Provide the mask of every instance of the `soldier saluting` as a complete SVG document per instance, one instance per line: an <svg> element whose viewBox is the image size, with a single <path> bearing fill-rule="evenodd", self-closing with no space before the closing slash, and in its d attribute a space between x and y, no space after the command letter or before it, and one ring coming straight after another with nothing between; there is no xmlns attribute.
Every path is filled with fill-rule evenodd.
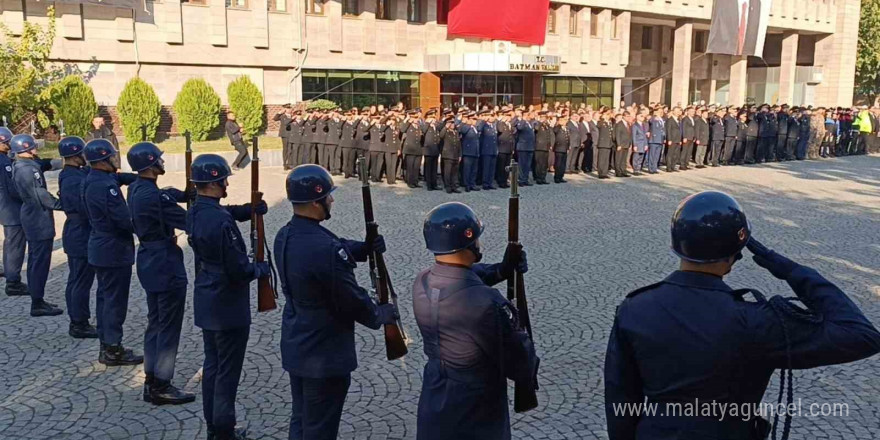
<svg viewBox="0 0 880 440"><path fill-rule="evenodd" d="M435 264L418 275L413 285L413 309L423 340L427 358L418 410L417 440L446 440L459 438L482 439L511 439L506 379L527 382L535 379L538 361L532 342L525 330L518 330L517 313L512 304L497 290L490 287L514 275L516 271L524 274L528 269L526 256L520 244L509 244L502 262L498 264L478 264L482 258L480 239L484 227L472 209L458 202L440 204L429 212L424 224L424 236L427 249L435 255Z"/></svg>
<svg viewBox="0 0 880 440"><path fill-rule="evenodd" d="M782 369L785 384L785 371L856 361L880 352L880 334L844 292L811 268L798 264L755 241L745 213L735 200L722 192L706 191L685 198L672 217L672 251L681 258L680 268L661 282L631 292L618 308L609 340L605 364L605 404L610 440L691 438L766 439L771 429L770 423L754 414L713 414L702 418L663 413L668 403L691 404L708 402L754 408L762 399L774 369ZM806 308L778 296L765 300L763 295L752 289L733 290L723 280L748 246L755 262L777 278L786 281ZM660 407L655 415L616 412L615 407L624 404L641 405L646 400ZM743 300L746 293L752 293L757 302Z"/></svg>
<svg viewBox="0 0 880 440"><path fill-rule="evenodd" d="M289 433L290 440L336 439L343 407L351 381L351 373L357 366L354 331L356 321L374 330L385 324L393 324L399 316L395 306L391 304L377 305L365 290L358 285L353 270L358 262L365 262L371 252L384 253L385 244L381 234L374 239L371 246L364 242L341 239L319 224L330 219L335 186L329 173L317 165L300 165L288 175L286 183L287 197L293 205L294 217L277 234L274 247L286 302L283 315L281 340L282 366L289 373L293 405Z"/></svg>

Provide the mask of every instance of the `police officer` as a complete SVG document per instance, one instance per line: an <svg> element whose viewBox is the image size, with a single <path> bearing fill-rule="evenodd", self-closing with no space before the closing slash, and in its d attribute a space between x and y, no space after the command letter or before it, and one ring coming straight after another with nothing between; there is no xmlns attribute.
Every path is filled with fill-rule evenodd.
<svg viewBox="0 0 880 440"><path fill-rule="evenodd" d="M137 365L143 362L143 357L122 346L123 326L127 313L132 266L134 262L133 226L127 204L122 195L116 175L119 165L119 154L107 139L95 139L87 143L84 150L84 157L91 167L83 183L82 192L86 213L91 228L87 248L88 263L94 268L98 282L96 305L97 328L100 341L99 362L109 366Z"/></svg>
<svg viewBox="0 0 880 440"><path fill-rule="evenodd" d="M554 133L554 143L553 147L554 153L554 183L565 183L564 176L568 162L567 157L569 153L568 150L571 145L573 136L578 136L576 124L573 131L566 115L561 115L557 125L553 127Z"/></svg>
<svg viewBox="0 0 880 440"><path fill-rule="evenodd" d="M127 197L135 232L140 242L136 260L138 277L146 293L148 312L148 324L144 336L145 383L143 395L144 401L157 405L190 403L196 399L194 394L182 392L171 384L174 372L186 300L187 279L182 250L177 245L174 230L186 230L186 210L177 203L185 203L188 198L184 192L174 188L158 189L157 178L165 173L162 151L151 142L141 142L132 146L127 155L127 160L133 171L138 172L138 179L129 186Z"/></svg>
<svg viewBox="0 0 880 440"><path fill-rule="evenodd" d="M555 125L555 121L550 121L556 117L551 115L546 111L541 111L539 114L540 119L535 128L535 149L534 156L535 160L533 173L535 184L540 185L550 184L546 180L549 167L549 157L550 151L555 142L555 137L553 129Z"/></svg>
<svg viewBox="0 0 880 440"><path fill-rule="evenodd" d="M476 181L480 156L480 135L476 123L476 113L472 111L467 113L457 128L461 138L462 153L461 180L463 181L466 192L475 191L480 191L480 188L476 185Z"/></svg>
<svg viewBox="0 0 880 440"><path fill-rule="evenodd" d="M509 176L507 169L509 167L511 156L515 150L516 138L516 129L511 121L513 111L509 108L505 108L503 116L497 121L498 145L498 154L496 161L495 180L499 188L509 188L508 180Z"/></svg>
<svg viewBox="0 0 880 440"><path fill-rule="evenodd" d="M339 147L341 151L342 159L342 170L346 179L354 177L355 164L359 156L359 151L356 147L356 141L355 137L357 128L359 124L358 110L355 107L345 114L345 119L342 123L342 127L339 142Z"/></svg>
<svg viewBox="0 0 880 440"><path fill-rule="evenodd" d="M294 217L277 234L274 246L286 301L283 317L281 342L282 364L290 378L293 407L289 431L289 440L336 439L344 403L351 381L351 373L357 366L354 331L356 322L375 330L396 320L398 316L393 304L377 305L369 296L366 290L358 286L354 273L356 262L365 262L371 252L385 252L384 239L378 235L370 248L367 243L340 238L319 224L330 218L334 199L331 194L336 188L329 173L319 167L304 165L296 168L288 175L286 183L287 195L293 205Z"/></svg>
<svg viewBox="0 0 880 440"><path fill-rule="evenodd" d="M516 135L516 159L520 169L518 181L520 186L530 186L529 177L535 152L535 146L536 138L535 134L536 124L531 113L525 114L519 109L513 123Z"/></svg>
<svg viewBox="0 0 880 440"><path fill-rule="evenodd" d="M36 152L37 142L31 135L20 134L12 137L10 143L11 151L17 156L12 165L15 189L21 200L20 220L27 244L28 253L27 288L31 298L31 316L56 316L64 312L56 306L44 300L45 289L51 262L52 245L55 235L53 210L61 210L61 202L47 190L43 171L52 168L44 161L39 162Z"/></svg>
<svg viewBox="0 0 880 440"><path fill-rule="evenodd" d="M459 187L459 165L462 159L462 150L461 139L455 126L456 122L453 116L449 116L444 121L444 126L440 130L439 136L442 142L441 157L441 162L443 182L444 188L447 193L460 193Z"/></svg>
<svg viewBox="0 0 880 440"><path fill-rule="evenodd" d="M422 148L423 136L426 128L424 122L420 119L418 111L409 111L400 128L402 135L402 153L404 154L405 174L406 183L409 188L421 188L419 181L420 167L422 159Z"/></svg>
<svg viewBox="0 0 880 440"><path fill-rule="evenodd" d="M482 173L482 189L487 190L493 190L498 188L493 183L496 172L496 161L498 160L499 150L498 125L495 114L489 110L481 111L484 118L477 122L476 128L480 135L480 166Z"/></svg>
<svg viewBox="0 0 880 440"><path fill-rule="evenodd" d="M442 129L442 123L436 119L437 110L431 109L426 114L426 119L423 125L424 139L423 144L424 164L424 168L423 172L427 190L432 191L441 189L437 182L437 169L441 148L440 130Z"/></svg>
<svg viewBox="0 0 880 440"><path fill-rule="evenodd" d="M714 403L753 408L762 400L774 369L803 369L848 362L868 357L880 351L880 334L841 290L814 270L799 264L767 248L754 239L746 215L736 201L724 193L709 191L687 197L677 208L671 221L672 250L681 259L680 268L661 282L631 292L618 308L610 336L605 363L605 403L610 440L642 438L694 438L765 439L771 429L769 423L761 418L719 414L688 416L661 413L668 402L693 405ZM777 296L766 300L761 293L750 289L734 290L722 280L741 257L745 246L752 252L754 261L777 278L787 282L804 306L795 305L788 299ZM617 414L613 408L624 403L642 404L646 399L661 409L654 415ZM749 292L756 301L746 301L743 296Z"/></svg>
<svg viewBox="0 0 880 440"><path fill-rule="evenodd" d="M427 249L435 255L435 264L418 275L413 285L413 310L424 341L424 351L428 360L424 370L417 420L417 440L474 439L511 439L506 379L522 382L534 381L537 374L538 359L532 342L525 331L519 328L516 309L500 292L491 286L511 277L517 270L523 274L528 270L526 257L521 245L509 244L503 260L500 264L478 264L482 257L480 240L484 227L471 208L461 203L452 202L439 205L427 214L423 231Z"/></svg>
<svg viewBox="0 0 880 440"><path fill-rule="evenodd" d="M20 217L21 213L21 200L16 190L13 180L13 162L9 157L10 147L9 143L13 137L12 132L5 127L0 127L0 222L3 226L4 233L3 248L3 269L6 280L5 293L9 296L22 296L29 295L27 284L21 282L21 272L27 243L22 229Z"/></svg>
<svg viewBox="0 0 880 440"><path fill-rule="evenodd" d="M250 304L250 282L270 275L270 266L264 262L258 263L249 261L244 241L235 222L248 221L251 217L251 205L221 206L220 199L226 197L230 167L225 159L215 154L202 154L194 160L191 167L192 181L199 193L186 218L186 230L199 269L195 277L193 306L196 326L202 328L205 355L202 383L203 409L208 429L208 440L241 440L246 438L244 431L236 429L235 400L248 340L251 321ZM257 214L265 214L268 209L264 201L254 208Z"/></svg>

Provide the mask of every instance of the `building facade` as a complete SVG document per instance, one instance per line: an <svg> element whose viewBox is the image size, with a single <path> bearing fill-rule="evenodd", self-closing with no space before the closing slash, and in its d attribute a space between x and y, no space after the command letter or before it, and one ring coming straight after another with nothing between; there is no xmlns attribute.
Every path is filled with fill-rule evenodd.
<svg viewBox="0 0 880 440"><path fill-rule="evenodd" d="M763 59L705 54L713 0L568 0L551 3L544 46L530 46L507 42L447 37L448 0L190 0L62 1L0 0L0 20L16 33L26 20L46 24L48 5L55 5L58 33L51 57L86 75L100 104L113 107L125 82L137 74L153 86L164 104L171 104L185 80L201 76L211 83L226 103L226 85L240 75L247 75L263 90L265 103L274 105L319 98L332 99L345 107L404 102L409 108L456 104L525 104L556 100L615 106L619 101L675 104L699 101L733 104L761 102L839 106L852 104L860 0L773 0Z"/></svg>

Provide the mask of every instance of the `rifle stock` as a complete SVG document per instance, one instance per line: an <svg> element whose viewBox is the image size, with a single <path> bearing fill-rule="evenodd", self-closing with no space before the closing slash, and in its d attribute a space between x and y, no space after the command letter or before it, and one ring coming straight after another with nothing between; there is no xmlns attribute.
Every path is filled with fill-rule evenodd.
<svg viewBox="0 0 880 440"><path fill-rule="evenodd" d="M252 248L255 262L265 262L265 251L267 244L265 237L264 224L262 215L256 213L256 207L262 200L263 193L259 191L259 156L258 139L255 135L252 140L253 146L252 173L251 212L251 234ZM258 296L258 312L264 312L273 310L277 308L276 299L277 295L272 285L270 277L262 277L257 280L258 284L257 294Z"/></svg>
<svg viewBox="0 0 880 440"><path fill-rule="evenodd" d="M530 321L523 274L515 269L515 275L507 280L507 295L509 300L514 303L518 314L518 320L520 328L526 330L530 339L534 340ZM508 240L511 244L519 244L519 207L518 176L519 168L517 162L512 158L508 168L511 192L509 199ZM519 413L528 411L538 406L535 383L529 383L515 382L514 391L514 411Z"/></svg>
<svg viewBox="0 0 880 440"><path fill-rule="evenodd" d="M397 306L397 296L393 288L389 274L382 254L370 252L369 257L370 276L372 285L378 296L378 304L386 304L390 301ZM362 182L362 191L366 229L366 242L368 247L372 247L372 242L378 235L378 226L375 222L369 180L366 171L366 161L360 157L357 162L359 176ZM395 323L384 325L386 351L388 360L394 360L402 357L407 354L407 338L399 318Z"/></svg>
<svg viewBox="0 0 880 440"><path fill-rule="evenodd" d="M189 197L192 192L193 185L191 181L192 175L191 167L193 158L192 156L193 152L192 150L191 135L187 129L184 134L186 150L185 151L185 174L186 182L185 189L187 196L186 205L188 211L194 201Z"/></svg>

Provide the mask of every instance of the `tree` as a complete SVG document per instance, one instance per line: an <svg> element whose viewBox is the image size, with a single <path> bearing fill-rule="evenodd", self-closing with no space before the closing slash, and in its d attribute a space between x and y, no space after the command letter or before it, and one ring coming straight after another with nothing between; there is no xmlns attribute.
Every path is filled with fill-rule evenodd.
<svg viewBox="0 0 880 440"><path fill-rule="evenodd" d="M52 123L58 125L59 119L63 121L66 134L84 137L92 129L91 121L98 114L98 109L92 89L77 75L69 75L59 82L54 84L48 89L49 105L52 110Z"/></svg>
<svg viewBox="0 0 880 440"><path fill-rule="evenodd" d="M859 24L859 37L856 67L856 92L860 95L866 96L872 100L880 94L880 0L861 0L861 16Z"/></svg>
<svg viewBox="0 0 880 440"><path fill-rule="evenodd" d="M237 121L243 132L245 139L249 136L255 135L263 128L264 122L263 97L262 93L252 81L246 76L241 76L229 84L227 88L227 92L230 110L236 114Z"/></svg>
<svg viewBox="0 0 880 440"><path fill-rule="evenodd" d="M129 143L142 140L142 127L146 126L146 140L154 140L160 123L161 105L158 97L150 85L136 76L124 86L117 103L117 111L121 121L124 134Z"/></svg>
<svg viewBox="0 0 880 440"><path fill-rule="evenodd" d="M318 99L320 100L309 101L307 105L307 110L331 110L335 109L339 106L334 102L329 100L323 99Z"/></svg>
<svg viewBox="0 0 880 440"><path fill-rule="evenodd" d="M203 141L207 139L209 133L218 125L221 106L220 98L215 91L203 78L187 80L178 94L173 105L177 120L177 124L179 132L189 131L194 141Z"/></svg>

